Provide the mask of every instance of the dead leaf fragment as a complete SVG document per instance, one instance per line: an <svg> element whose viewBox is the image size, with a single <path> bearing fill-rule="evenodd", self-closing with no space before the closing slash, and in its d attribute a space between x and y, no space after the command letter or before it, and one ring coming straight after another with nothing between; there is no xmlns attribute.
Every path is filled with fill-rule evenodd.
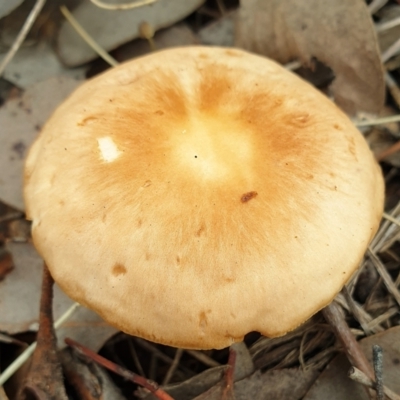
<svg viewBox="0 0 400 400"><path fill-rule="evenodd" d="M320 376L304 398L304 400L334 400L339 399L368 400L369 398L366 391L362 385L351 380L347 375L350 364L344 355L340 355L331 362ZM363 339L360 344L369 361L372 362L372 345L377 344L383 348L383 373L384 385L398 394L400 393L400 325L380 333Z"/></svg>
<svg viewBox="0 0 400 400"><path fill-rule="evenodd" d="M383 106L385 90L383 70L374 27L365 0L322 2L318 0L303 2L296 0L242 0L236 23L236 46L270 57L284 64L297 59L307 65L312 65L312 58L317 59L332 69L336 77L331 87L335 102L348 114L355 115L361 112L377 114Z"/></svg>

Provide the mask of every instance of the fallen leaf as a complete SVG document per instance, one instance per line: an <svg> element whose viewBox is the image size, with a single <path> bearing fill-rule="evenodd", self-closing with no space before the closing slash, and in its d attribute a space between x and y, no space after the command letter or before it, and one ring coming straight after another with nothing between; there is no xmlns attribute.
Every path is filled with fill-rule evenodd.
<svg viewBox="0 0 400 400"><path fill-rule="evenodd" d="M40 292L43 261L30 243L11 243L7 243L7 249L12 255L15 267L0 284L0 331L10 334L14 334L27 331L37 331L38 327ZM83 307L79 307L71 317L57 331L58 342L60 347L65 347L64 340L68 336L97 351L105 344L103 343L118 331L104 322L97 314ZM56 284L54 290L54 300L53 307L55 320L61 316L73 303L61 290Z"/></svg>
<svg viewBox="0 0 400 400"><path fill-rule="evenodd" d="M234 46L235 36L235 20L237 11L232 11L219 19L207 25L199 30L198 35L200 39L202 44L209 45L230 47Z"/></svg>
<svg viewBox="0 0 400 400"><path fill-rule="evenodd" d="M194 11L203 4L205 0L159 0L153 4L129 10L108 10L100 8L88 1L84 2L72 11L73 16L87 32L99 45L107 51L113 50L124 43L140 37L139 26L145 21L156 31L162 28L166 28L179 21ZM57 43L58 54L65 65L74 67L88 62L98 57L94 50L88 46L67 21L64 21L59 32ZM118 4L119 0L113 2Z"/></svg>
<svg viewBox="0 0 400 400"><path fill-rule="evenodd" d="M294 0L242 0L236 23L236 46L273 58L283 64L298 59L306 65L312 65L313 57L332 69L336 77L330 87L336 103L348 114L366 113L377 114L384 105L385 90L383 69L373 23L366 4L364 0L322 2L318 0L311 0L305 3Z"/></svg>
<svg viewBox="0 0 400 400"><path fill-rule="evenodd" d="M155 33L153 40L157 50L165 49L171 47L191 45L198 44L198 39L186 23L180 23L165 29L163 29ZM147 40L143 39L137 39L118 48L114 53L116 59L121 62L150 53L151 49Z"/></svg>
<svg viewBox="0 0 400 400"><path fill-rule="evenodd" d="M351 380L347 375L350 368L350 364L344 355L338 355L326 368L304 398L304 400L335 400L339 399L368 400L369 398L366 391L362 385ZM360 341L360 345L370 362L372 361L372 346L376 344L380 345L383 349L383 375L384 385L399 394L400 390L400 326L398 326L366 338Z"/></svg>
<svg viewBox="0 0 400 400"><path fill-rule="evenodd" d="M22 192L23 180L23 168L26 152L37 136L42 126L57 106L81 83L74 79L66 77L54 77L31 86L21 95L6 102L0 109L0 199L5 203L19 210L24 210L24 205Z"/></svg>
<svg viewBox="0 0 400 400"><path fill-rule="evenodd" d="M2 18L7 15L20 5L25 0L2 0L0 3L0 18Z"/></svg>
<svg viewBox="0 0 400 400"><path fill-rule="evenodd" d="M69 78L76 80L84 80L87 68L87 66L71 69L66 68L59 60L55 52L46 41L41 41L31 46L21 47L8 65L3 75L4 78L21 88L28 89L32 85L62 75L65 80ZM0 56L0 63L4 57Z"/></svg>

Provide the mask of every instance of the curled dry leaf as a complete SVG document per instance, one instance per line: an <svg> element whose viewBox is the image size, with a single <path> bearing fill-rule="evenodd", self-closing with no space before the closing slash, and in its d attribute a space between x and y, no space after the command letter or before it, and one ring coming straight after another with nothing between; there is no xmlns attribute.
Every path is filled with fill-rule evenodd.
<svg viewBox="0 0 400 400"><path fill-rule="evenodd" d="M353 115L361 112L377 114L383 106L385 89L383 70L375 31L365 0L355 0L350 2L343 0L324 2L313 0L302 2L295 0L243 0L236 23L236 46L268 56L284 64L297 59L310 66L314 57L332 69L336 77L331 86L332 92L336 102L346 113Z"/></svg>

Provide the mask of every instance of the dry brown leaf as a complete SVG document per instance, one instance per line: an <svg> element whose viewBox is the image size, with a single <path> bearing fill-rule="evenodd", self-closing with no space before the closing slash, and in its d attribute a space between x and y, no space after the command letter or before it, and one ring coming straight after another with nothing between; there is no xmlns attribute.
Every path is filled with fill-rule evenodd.
<svg viewBox="0 0 400 400"><path fill-rule="evenodd" d="M364 0L340 0L325 2L314 0L303 2L296 0L242 0L236 24L236 46L271 57L284 64L297 59L305 64L312 65L312 59L316 58L332 69L336 78L330 87L336 102L347 114L367 113L378 114L384 103L385 88L383 71L375 32L370 15Z"/></svg>
<svg viewBox="0 0 400 400"><path fill-rule="evenodd" d="M347 375L350 368L350 364L344 355L340 355L331 362L320 376L304 398L304 400L335 400L340 399L365 400L369 399L367 393L362 385L351 380ZM383 376L384 384L398 394L400 393L400 325L386 331L364 339L360 343L363 350L370 362L372 361L372 346L376 344L380 345L383 349Z"/></svg>

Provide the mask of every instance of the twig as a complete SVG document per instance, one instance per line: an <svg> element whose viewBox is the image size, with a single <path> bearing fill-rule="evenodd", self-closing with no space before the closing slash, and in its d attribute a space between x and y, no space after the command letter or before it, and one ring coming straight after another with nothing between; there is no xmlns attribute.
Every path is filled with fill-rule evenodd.
<svg viewBox="0 0 400 400"><path fill-rule="evenodd" d="M192 350L186 350L187 353L191 355L191 356L204 364L205 366L213 368L211 367L214 367L221 366L222 365L210 357L200 351Z"/></svg>
<svg viewBox="0 0 400 400"><path fill-rule="evenodd" d="M78 22L64 5L59 8L64 16L76 31L89 46L102 58L108 63L112 66L116 66L120 63L116 60L110 55L90 36Z"/></svg>
<svg viewBox="0 0 400 400"><path fill-rule="evenodd" d="M400 141L397 142L390 146L386 149L376 155L376 157L377 161L381 161L385 159L387 157L399 151L400 149Z"/></svg>
<svg viewBox="0 0 400 400"><path fill-rule="evenodd" d="M0 387L21 367L30 357L33 353L36 347L37 343L33 342L31 345L7 367L0 376ZM64 322L70 318L70 317L79 306L79 303L74 303L54 324L55 329L58 329Z"/></svg>
<svg viewBox="0 0 400 400"><path fill-rule="evenodd" d="M375 13L381 8L389 1L387 0L373 0L368 6L368 8L371 14L373 14Z"/></svg>
<svg viewBox="0 0 400 400"><path fill-rule="evenodd" d="M121 376L126 379L135 383L145 388L154 394L158 399L163 400L174 400L154 382L148 380L124 368L101 356L82 345L69 338L65 338L65 343L76 350L80 353L94 361L105 368Z"/></svg>
<svg viewBox="0 0 400 400"><path fill-rule="evenodd" d="M351 364L355 366L362 371L373 381L374 376L374 372L366 357L362 351L358 343L349 328L344 318L342 310L338 304L334 301L322 310L323 315L332 327L336 336L340 341Z"/></svg>
<svg viewBox="0 0 400 400"><path fill-rule="evenodd" d="M368 120L362 121L353 121L354 125L358 127L364 127L369 126L380 125L393 122L400 122L400 113L396 115Z"/></svg>
<svg viewBox="0 0 400 400"><path fill-rule="evenodd" d="M179 364L179 362L183 354L183 349L179 348L175 350L177 351L176 352L173 361L173 362L170 366L163 380L162 384L164 385L168 384L171 379L173 376Z"/></svg>
<svg viewBox="0 0 400 400"><path fill-rule="evenodd" d="M398 108L400 108L400 90L395 79L392 76L390 72L386 71L384 75L386 85L390 93ZM396 122L398 121L393 121Z"/></svg>
<svg viewBox="0 0 400 400"><path fill-rule="evenodd" d="M32 9L14 42L3 60L0 65L0 75L1 77L6 67L15 55L25 39L28 33L40 12L44 5L47 0L37 0L35 5Z"/></svg>
<svg viewBox="0 0 400 400"><path fill-rule="evenodd" d="M378 257L369 246L367 253L369 256L375 267L382 279L387 289L392 295L398 304L400 305L400 293L394 284L394 283L390 275L385 267Z"/></svg>
<svg viewBox="0 0 400 400"><path fill-rule="evenodd" d="M400 38L399 38L387 49L381 54L382 63L386 63L390 58L396 55L400 52Z"/></svg>
<svg viewBox="0 0 400 400"><path fill-rule="evenodd" d="M400 17L396 17L388 21L380 23L375 25L375 28L376 32L381 32L390 29L399 25L400 25Z"/></svg>
<svg viewBox="0 0 400 400"><path fill-rule="evenodd" d="M93 4L100 8L101 8L109 10L124 10L136 8L154 3L159 0L139 0L128 3L116 4L111 4L105 3L100 0L90 0Z"/></svg>
<svg viewBox="0 0 400 400"><path fill-rule="evenodd" d="M383 215L384 218L400 227L400 221L393 217L391 215L384 212Z"/></svg>
<svg viewBox="0 0 400 400"><path fill-rule="evenodd" d="M383 353L382 348L378 345L374 345L373 348L373 361L375 376L375 383L377 395L377 400L384 400L383 383Z"/></svg>
<svg viewBox="0 0 400 400"><path fill-rule="evenodd" d="M159 359L168 364L172 364L173 363L173 359L172 359L164 353L157 348L157 347L145 340L137 337L134 337L134 342L138 344L141 347L152 354L155 354ZM188 368L182 365L178 366L182 372L189 376L194 376L194 373Z"/></svg>
<svg viewBox="0 0 400 400"><path fill-rule="evenodd" d="M357 382L369 388L375 389L375 382L364 374L362 371L355 367L351 367L348 373L348 377ZM383 391L386 396L391 400L400 400L400 396L385 386L383 386Z"/></svg>
<svg viewBox="0 0 400 400"><path fill-rule="evenodd" d="M225 386L223 390L222 396L222 400L229 399L234 399L234 377L236 362L236 351L231 347L229 350L229 356L227 365L228 367L225 373Z"/></svg>
<svg viewBox="0 0 400 400"><path fill-rule="evenodd" d="M144 370L141 364L134 345L132 338L128 336L127 338L128 340L128 344L131 354L132 358L134 362L135 366L139 372L140 375L144 377L146 377Z"/></svg>
<svg viewBox="0 0 400 400"><path fill-rule="evenodd" d="M24 213L16 211L18 212L12 212L8 214L4 215L0 217L0 223L4 222L21 218L24 215L22 214Z"/></svg>

